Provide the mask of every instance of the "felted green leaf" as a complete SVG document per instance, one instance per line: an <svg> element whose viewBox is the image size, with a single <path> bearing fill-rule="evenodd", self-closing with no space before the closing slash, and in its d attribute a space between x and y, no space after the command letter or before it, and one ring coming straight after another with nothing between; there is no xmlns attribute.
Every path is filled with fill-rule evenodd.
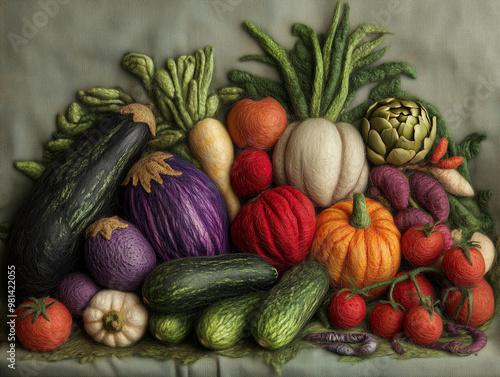
<svg viewBox="0 0 500 377"><path fill-rule="evenodd" d="M35 181L39 179L41 177L45 170L45 166L35 161L17 161L13 164L18 170L22 172Z"/></svg>

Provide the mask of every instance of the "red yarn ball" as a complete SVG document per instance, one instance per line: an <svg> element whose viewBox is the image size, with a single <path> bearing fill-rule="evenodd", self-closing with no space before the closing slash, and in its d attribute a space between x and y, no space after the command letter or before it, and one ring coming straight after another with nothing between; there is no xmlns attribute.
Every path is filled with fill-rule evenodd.
<svg viewBox="0 0 500 377"><path fill-rule="evenodd" d="M327 315L330 321L334 326L346 329L359 326L366 315L366 302L360 295L356 294L351 297L346 297L352 292L346 291L341 291L334 295L328 306Z"/></svg>
<svg viewBox="0 0 500 377"><path fill-rule="evenodd" d="M234 246L241 252L247 252L259 255L271 263L281 273L306 259L314 235L316 221L314 205L302 192L290 186L280 186L262 193L256 200L244 205L239 211L231 224L231 236Z"/></svg>
<svg viewBox="0 0 500 377"><path fill-rule="evenodd" d="M247 199L253 197L269 188L272 182L272 163L267 153L258 149L246 149L237 155L233 164L231 172L231 181L233 188L237 195L244 199Z"/></svg>

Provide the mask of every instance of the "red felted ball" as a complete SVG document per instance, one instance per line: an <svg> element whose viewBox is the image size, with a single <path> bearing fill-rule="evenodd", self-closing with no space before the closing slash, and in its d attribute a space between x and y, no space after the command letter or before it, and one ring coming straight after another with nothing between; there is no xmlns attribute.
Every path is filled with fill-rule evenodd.
<svg viewBox="0 0 500 377"><path fill-rule="evenodd" d="M231 172L231 182L234 190L240 198L247 199L253 197L269 188L272 181L272 163L267 153L258 149L247 149L237 155L233 164Z"/></svg>
<svg viewBox="0 0 500 377"><path fill-rule="evenodd" d="M311 201L300 191L290 186L280 186L262 193L255 201L248 203L241 208L231 224L231 235L233 243L239 251L253 253L261 256L272 264L281 273L305 259L308 253L315 231L315 210Z"/></svg>

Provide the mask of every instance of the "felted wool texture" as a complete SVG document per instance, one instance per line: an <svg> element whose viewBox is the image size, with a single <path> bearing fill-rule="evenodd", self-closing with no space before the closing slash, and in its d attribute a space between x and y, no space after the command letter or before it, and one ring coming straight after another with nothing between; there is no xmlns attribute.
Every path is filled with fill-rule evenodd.
<svg viewBox="0 0 500 377"><path fill-rule="evenodd" d="M120 222L129 225L125 228L113 230L109 240L100 234L93 237L88 237L85 242L85 259L86 265L92 276L101 286L111 289L126 291L137 291L147 275L153 268L156 264L156 255L151 245L136 226L125 220L120 220Z"/></svg>
<svg viewBox="0 0 500 377"><path fill-rule="evenodd" d="M395 301L402 306L406 310L416 306L420 305L420 301L415 284L410 278L395 284L392 292L392 296ZM434 300L434 289L431 283L425 276L421 275L416 275L415 278L421 292L424 296L429 296L432 303ZM395 277L397 277L408 273L408 271L404 270L396 274Z"/></svg>
<svg viewBox="0 0 500 377"><path fill-rule="evenodd" d="M353 200L340 202L322 211L316 219L316 230L309 254L311 258L324 265L329 274L331 282L336 289L362 288L393 278L400 266L401 259L400 242L401 235L393 222L391 213L379 202L368 198L363 198L366 203L366 211L370 217L371 221L370 225L363 229L358 229L350 223L352 213L364 208L355 205ZM374 289L369 292L370 299L378 297L388 288L383 286Z"/></svg>
<svg viewBox="0 0 500 377"><path fill-rule="evenodd" d="M123 198L123 204L127 219L136 225L141 232L151 244L160 261L183 257L217 255L229 252L229 223L225 204L222 195L213 182L203 171L176 155L166 155L165 160L174 171L183 173L179 175L163 175L159 176L161 183L151 180L151 190L149 194L140 184L134 185L131 181L126 185Z"/></svg>
<svg viewBox="0 0 500 377"><path fill-rule="evenodd" d="M100 289L99 287L89 275L83 272L74 272L63 278L57 289L56 294L57 299L65 305L73 317L78 318L82 317L83 311L91 299Z"/></svg>
<svg viewBox="0 0 500 377"><path fill-rule="evenodd" d="M137 159L149 140L149 131L145 124L131 122L132 114L119 114L109 118L105 118L84 134L57 160L46 169L44 174L35 184L28 198L19 211L10 232L7 248L7 264L16 266L16 298L20 301L31 296L42 297L53 292L62 278L69 273L73 272L83 260L81 245L84 230L94 221L115 211L118 205L120 184L131 163ZM72 194L68 195L68 188Z"/></svg>
<svg viewBox="0 0 500 377"><path fill-rule="evenodd" d="M241 198L246 199L253 197L269 188L272 182L272 163L267 153L261 150L255 149L247 149L239 153L236 157L231 170L231 182L235 191Z"/></svg>
<svg viewBox="0 0 500 377"><path fill-rule="evenodd" d="M409 180L412 198L425 210L433 217L434 221L442 223L446 223L450 209L450 203L448 199L448 196L439 182L429 175L421 172L410 173Z"/></svg>
<svg viewBox="0 0 500 377"><path fill-rule="evenodd" d="M301 122L295 122L288 125L279 140L273 152L273 167L275 180L278 185L290 185L298 189L308 196L316 206L325 208L344 199L348 199L355 191L364 192L368 183L369 173L368 163L365 156L365 146L358 130L348 123L334 123L322 118L312 118Z"/></svg>
<svg viewBox="0 0 500 377"><path fill-rule="evenodd" d="M252 148L269 149L275 145L287 124L287 116L285 111L278 101L272 98L265 98L259 101L254 101L250 99L244 99L236 103L231 109L227 117L227 122L228 130L235 144L242 149Z"/></svg>
<svg viewBox="0 0 500 377"><path fill-rule="evenodd" d="M493 316L495 307L495 297L491 286L483 279L478 285L471 288L472 300L473 305L471 315L467 324L473 327L479 327L487 321ZM458 290L452 290L449 293L447 298L444 303L446 311L450 317L455 318L456 310L462 299L464 293ZM462 324L466 324L469 311L468 304L471 297L467 296L464 304L456 317L456 322Z"/></svg>
<svg viewBox="0 0 500 377"><path fill-rule="evenodd" d="M313 204L306 196L296 189L290 186L280 186L262 193L255 201L248 203L241 208L231 225L231 238L236 248L242 252L254 253L261 256L271 263L279 272L283 272L292 266L304 260L308 253L315 229L315 212Z"/></svg>

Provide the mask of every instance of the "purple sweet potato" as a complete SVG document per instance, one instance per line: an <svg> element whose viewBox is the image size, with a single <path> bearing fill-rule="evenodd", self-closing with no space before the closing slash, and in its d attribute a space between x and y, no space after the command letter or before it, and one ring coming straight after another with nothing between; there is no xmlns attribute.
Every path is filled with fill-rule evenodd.
<svg viewBox="0 0 500 377"><path fill-rule="evenodd" d="M380 166L373 167L370 172L370 181L383 192L385 196L397 210L401 210L407 207L409 198L410 190L408 182L403 173L396 168L390 165L378 165Z"/></svg>
<svg viewBox="0 0 500 377"><path fill-rule="evenodd" d="M412 198L425 210L429 213L436 222L444 223L447 221L450 209L449 199L446 192L441 184L435 179L426 173L418 172L414 172L409 177Z"/></svg>
<svg viewBox="0 0 500 377"><path fill-rule="evenodd" d="M431 217L424 212L418 208L411 207L400 211L394 215L394 221L396 226L402 233L408 229L416 225L426 224L428 223L433 225L433 221Z"/></svg>

